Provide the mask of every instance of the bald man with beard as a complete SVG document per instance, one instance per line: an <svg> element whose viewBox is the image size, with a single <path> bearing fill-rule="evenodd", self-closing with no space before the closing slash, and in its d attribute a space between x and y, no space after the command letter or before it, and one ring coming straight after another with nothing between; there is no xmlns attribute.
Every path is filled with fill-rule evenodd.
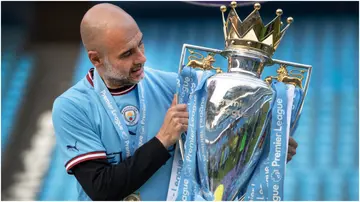
<svg viewBox="0 0 360 202"><path fill-rule="evenodd" d="M104 3L93 6L84 16L80 26L81 37L91 62L95 68L90 69L85 78L57 98L54 103L53 110L53 119L57 143L61 149L65 162L66 171L70 174L74 174L78 182L79 200L135 200L166 200L172 161L168 161L173 153L174 143L178 140L181 133L187 130L188 118L187 106L183 104L176 104L174 98L177 74L163 72L143 67L146 60L144 53L143 35L134 19L120 8L110 4ZM109 103L115 103L109 109Z"/></svg>
<svg viewBox="0 0 360 202"><path fill-rule="evenodd" d="M187 111L187 106L183 104L176 104L175 98L177 74L143 67L146 60L143 40L143 35L134 19L119 7L106 3L96 5L87 11L82 20L80 27L81 37L89 58L93 66L84 78L57 98L53 106L53 121L57 144L63 154L66 171L77 178L78 200L141 200L164 201L167 197L175 144L183 132L187 131L189 115ZM289 157L295 154L296 144L290 139Z"/></svg>

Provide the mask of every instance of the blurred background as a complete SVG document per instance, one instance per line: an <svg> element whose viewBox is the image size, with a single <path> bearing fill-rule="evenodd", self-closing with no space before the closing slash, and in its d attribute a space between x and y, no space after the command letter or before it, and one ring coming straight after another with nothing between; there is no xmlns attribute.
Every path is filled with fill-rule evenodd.
<svg viewBox="0 0 360 202"><path fill-rule="evenodd" d="M74 176L67 175L55 143L51 119L51 110L54 99L71 86L84 77L92 66L81 43L79 25L82 17L89 8L99 2L1 2L1 178L1 200L77 200ZM298 129L294 137L299 145L296 155L287 167L285 186L285 200L359 200L359 31L359 2L261 2L262 7L260 11L265 23L269 22L276 16L275 12L277 8L283 9L284 24L286 18L290 16L294 17L294 23L290 26L274 56L278 59L312 65L313 73ZM148 67L177 72L183 43L222 49L224 44L220 9L220 2L114 2L134 17L143 33ZM243 20L253 9L253 2L240 2L239 15Z"/></svg>

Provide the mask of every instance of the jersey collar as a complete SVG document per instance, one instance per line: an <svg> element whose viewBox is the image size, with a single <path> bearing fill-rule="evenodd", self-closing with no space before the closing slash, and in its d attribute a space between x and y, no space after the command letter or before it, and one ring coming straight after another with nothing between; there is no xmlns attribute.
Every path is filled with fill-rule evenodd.
<svg viewBox="0 0 360 202"><path fill-rule="evenodd" d="M135 89L136 85L135 83L134 85L130 86L123 87L115 89L109 89L109 90L112 96L113 95L117 96L119 95L123 95L127 93L128 93L134 89ZM91 68L87 74L86 77L87 81L91 84L90 85L94 87L93 80L93 78L94 68Z"/></svg>

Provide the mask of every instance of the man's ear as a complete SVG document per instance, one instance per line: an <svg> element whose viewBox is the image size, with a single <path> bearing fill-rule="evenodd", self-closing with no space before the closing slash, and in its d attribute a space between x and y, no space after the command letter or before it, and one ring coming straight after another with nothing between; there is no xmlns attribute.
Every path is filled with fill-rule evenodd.
<svg viewBox="0 0 360 202"><path fill-rule="evenodd" d="M96 51L88 51L88 56L92 64L97 68L102 66L103 61L100 56L100 54Z"/></svg>

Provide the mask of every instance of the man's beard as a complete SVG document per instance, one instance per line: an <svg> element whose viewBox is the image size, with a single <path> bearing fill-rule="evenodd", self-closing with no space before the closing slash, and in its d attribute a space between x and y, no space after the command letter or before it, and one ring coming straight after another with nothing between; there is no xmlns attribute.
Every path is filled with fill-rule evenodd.
<svg viewBox="0 0 360 202"><path fill-rule="evenodd" d="M137 84L140 81L135 81L130 78L130 75L126 76L120 73L116 72L116 69L114 72L114 69L108 60L108 58L105 58L104 62L104 66L106 70L105 76L108 83L112 85L110 86L119 86L117 87L129 86ZM140 64L139 66L141 65L143 68L143 64ZM131 73L131 70L130 71Z"/></svg>

